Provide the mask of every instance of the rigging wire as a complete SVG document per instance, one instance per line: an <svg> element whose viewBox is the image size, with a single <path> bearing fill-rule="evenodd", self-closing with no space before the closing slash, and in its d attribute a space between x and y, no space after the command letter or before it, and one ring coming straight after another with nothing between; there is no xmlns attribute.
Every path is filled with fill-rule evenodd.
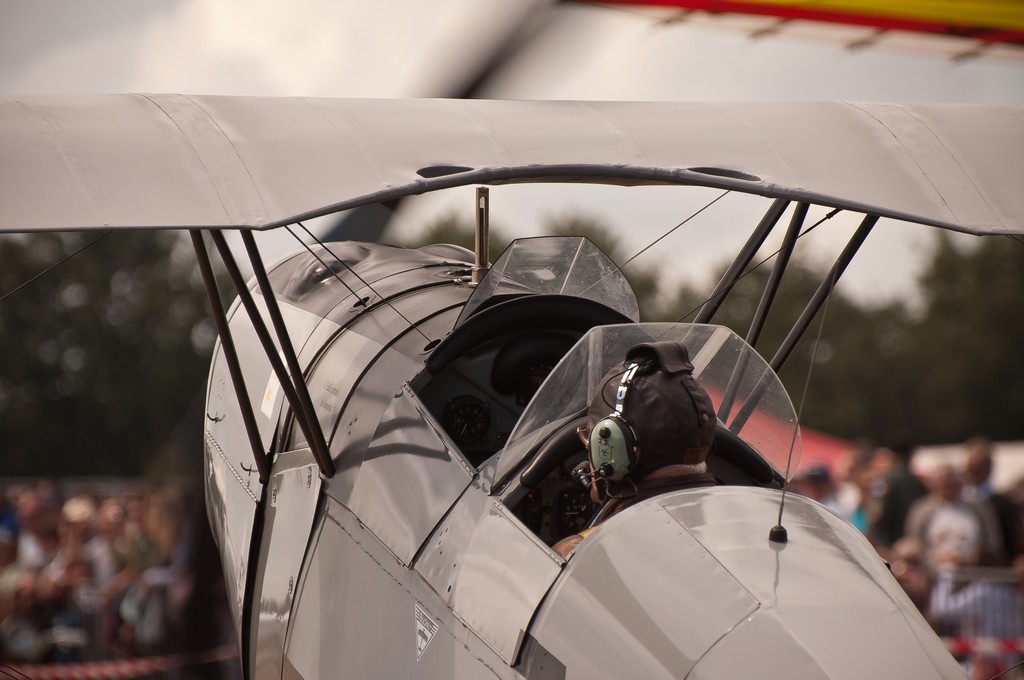
<svg viewBox="0 0 1024 680"><path fill-rule="evenodd" d="M415 324L403 314L388 300L381 295L351 267L332 251L300 221L295 223L318 245L331 255L339 263L347 269L360 283L368 288L372 293L378 297L404 321L427 341L428 345L433 341ZM290 234L338 280L357 300L356 305L365 307L366 301L358 296L354 290L344 282L338 274L330 267L293 231L290 225L285 227Z"/></svg>
<svg viewBox="0 0 1024 680"><path fill-rule="evenodd" d="M817 335L812 350L809 364L797 412L796 424L794 427L787 462L785 478L788 483L783 486L778 517L777 526L782 527L782 520L785 501L791 470L793 456L799 425L802 421L802 415L816 361L816 356L822 337L829 305L834 292L838 272L833 271L831 278L831 287L825 301L825 305L821 312L821 317Z"/></svg>
<svg viewBox="0 0 1024 680"><path fill-rule="evenodd" d="M819 325L818 333L813 346L810 361L797 412L786 468L785 479L788 480L791 472L792 461L803 410L809 389L818 350L822 337L829 304L833 295L837 272L832 272L832 286L826 298ZM725 196L730 191L726 191L698 210L634 255L619 265L621 269L659 242ZM777 524L770 533L770 540L781 543L787 542L786 532L782 525L782 521L787 487L783 485ZM841 208L834 208L816 222L805 229L798 235L794 243L810 233L823 223L841 212ZM780 254L786 246L784 245L768 255L736 279L737 282L749 275ZM691 316L714 298L713 294L678 320L677 324ZM725 294L724 290L717 295Z"/></svg>
<svg viewBox="0 0 1024 680"><path fill-rule="evenodd" d="M1024 665L1024 660L1023 660L1011 666L1005 670L990 678L990 680L996 680L1004 675L1009 672L1015 669Z"/></svg>
<svg viewBox="0 0 1024 680"><path fill-rule="evenodd" d="M674 227L668 230L649 244L617 266L619 271L624 275L623 269L634 260L659 242L684 225L715 203L725 197L732 190L726 190L722 194L715 198L679 223ZM601 279L593 283L587 288L577 294L583 296L597 286L607 280L612 273L608 272Z"/></svg>
<svg viewBox="0 0 1024 680"><path fill-rule="evenodd" d="M0 304L8 298L35 281L79 254L107 236L112 232L108 231L102 234L90 242L84 245L74 252L48 267L31 278L0 297Z"/></svg>
<svg viewBox="0 0 1024 680"><path fill-rule="evenodd" d="M686 224L698 215L729 194L732 190L725 190L723 193L692 214L674 227L667 231L659 237L623 262L618 268L622 269L631 262L662 240L678 229Z"/></svg>
<svg viewBox="0 0 1024 680"><path fill-rule="evenodd" d="M307 250L308 253L312 256L340 283L341 283L350 294L357 298L356 306L363 306L367 303L357 295L356 291L352 288L307 244L292 229L290 225L286 225L285 228L294 239ZM326 250L326 247L313 236L313 240ZM340 262L340 259L332 252L328 250L334 258ZM299 225L305 229L301 222L298 222Z"/></svg>
<svg viewBox="0 0 1024 680"><path fill-rule="evenodd" d="M779 255L785 246L783 246L778 249L767 256L749 269L736 279L737 282L751 274L772 259ZM826 221L842 211L840 208L835 208L815 223L803 231L798 235L796 240L798 241ZM715 298L715 294L712 294L694 308L678 319L675 323L682 323L686 318L690 317L696 313L706 304ZM724 290L717 295L722 295L728 291Z"/></svg>

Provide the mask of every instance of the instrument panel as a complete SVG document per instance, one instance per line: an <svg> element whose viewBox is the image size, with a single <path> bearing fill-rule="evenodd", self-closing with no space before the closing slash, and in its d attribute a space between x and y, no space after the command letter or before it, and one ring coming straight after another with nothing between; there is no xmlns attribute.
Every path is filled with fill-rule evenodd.
<svg viewBox="0 0 1024 680"><path fill-rule="evenodd" d="M591 500L589 486L585 486L572 476L573 469L586 458L582 448L579 454L572 457L553 471L535 488L528 491L522 499L512 508L513 512L524 524L547 544L552 545L567 536L578 533L588 527L600 506Z"/></svg>
<svg viewBox="0 0 1024 680"><path fill-rule="evenodd" d="M441 421L445 430L457 445L464 450L473 450L486 444L491 422L489 403L481 398L471 394L462 394L454 397L445 404Z"/></svg>
<svg viewBox="0 0 1024 680"><path fill-rule="evenodd" d="M452 360L426 383L415 388L419 397L469 464L478 469L492 456L503 448L529 401L563 354L575 343L577 334L555 333L545 330L508 335L482 343ZM561 464L540 483L517 500L511 509L523 524L549 545L588 527L599 506L590 500L589 489L572 477L572 470L586 458L581 444L579 452Z"/></svg>
<svg viewBox="0 0 1024 680"><path fill-rule="evenodd" d="M417 391L418 395L468 461L476 468L504 446L527 404L560 357L575 341L574 335L543 333L522 333L483 343L455 359Z"/></svg>

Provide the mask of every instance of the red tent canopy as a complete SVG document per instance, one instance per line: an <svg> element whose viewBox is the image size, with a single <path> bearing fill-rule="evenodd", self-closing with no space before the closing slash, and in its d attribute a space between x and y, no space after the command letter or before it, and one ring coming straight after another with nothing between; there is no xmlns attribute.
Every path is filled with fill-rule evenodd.
<svg viewBox="0 0 1024 680"><path fill-rule="evenodd" d="M846 440L815 430L802 426L801 433L802 450L798 473L803 472L813 467L823 465L828 468L834 478L841 469L852 454L855 448L854 444Z"/></svg>

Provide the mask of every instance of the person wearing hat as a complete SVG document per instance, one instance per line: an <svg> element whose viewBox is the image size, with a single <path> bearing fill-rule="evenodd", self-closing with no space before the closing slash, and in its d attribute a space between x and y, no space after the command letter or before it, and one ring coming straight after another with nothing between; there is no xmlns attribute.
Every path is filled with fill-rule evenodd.
<svg viewBox="0 0 1024 680"><path fill-rule="evenodd" d="M552 549L565 559L601 521L643 500L672 491L720 484L721 480L707 472L707 459L717 426L716 416L710 397L696 381L686 347L679 342L662 341L637 345L628 350L624 359L605 374L589 405L586 425L580 428L580 437L588 451L590 493L593 501L602 504L595 520L587 530L562 539Z"/></svg>

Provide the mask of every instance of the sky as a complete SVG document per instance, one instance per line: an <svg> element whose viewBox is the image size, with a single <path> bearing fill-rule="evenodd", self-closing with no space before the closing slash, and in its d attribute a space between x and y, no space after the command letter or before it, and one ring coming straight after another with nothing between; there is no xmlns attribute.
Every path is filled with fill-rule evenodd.
<svg viewBox="0 0 1024 680"><path fill-rule="evenodd" d="M800 23L768 37L751 37L765 22L692 16L687 21L664 21L665 14L577 5L551 6L546 0L294 0L288 3L261 0L0 0L0 94L130 92L347 97L452 96L515 25L528 26L524 43L494 71L477 94L492 98L752 101L757 100L838 100L916 102L1024 102L1024 53L956 61L951 55L966 49L961 41L893 36L872 47L851 49L846 45L866 34ZM715 198L719 192L697 188L683 198L662 188L624 189L548 186L532 192L519 186L492 189L492 222L518 234L538 233L547 219L581 213L603 222L624 237L624 251L635 252ZM679 278L706 284L711 270L734 252L765 206L731 194L643 257L643 263L664 262ZM929 229L885 222L874 231L843 282L844 290L866 301L912 296L912 287L933 236ZM411 233L449 212L472 215L472 188L408 202L395 220L395 228ZM807 249L807 257L825 263L841 248L852 228L850 222L826 230Z"/></svg>

